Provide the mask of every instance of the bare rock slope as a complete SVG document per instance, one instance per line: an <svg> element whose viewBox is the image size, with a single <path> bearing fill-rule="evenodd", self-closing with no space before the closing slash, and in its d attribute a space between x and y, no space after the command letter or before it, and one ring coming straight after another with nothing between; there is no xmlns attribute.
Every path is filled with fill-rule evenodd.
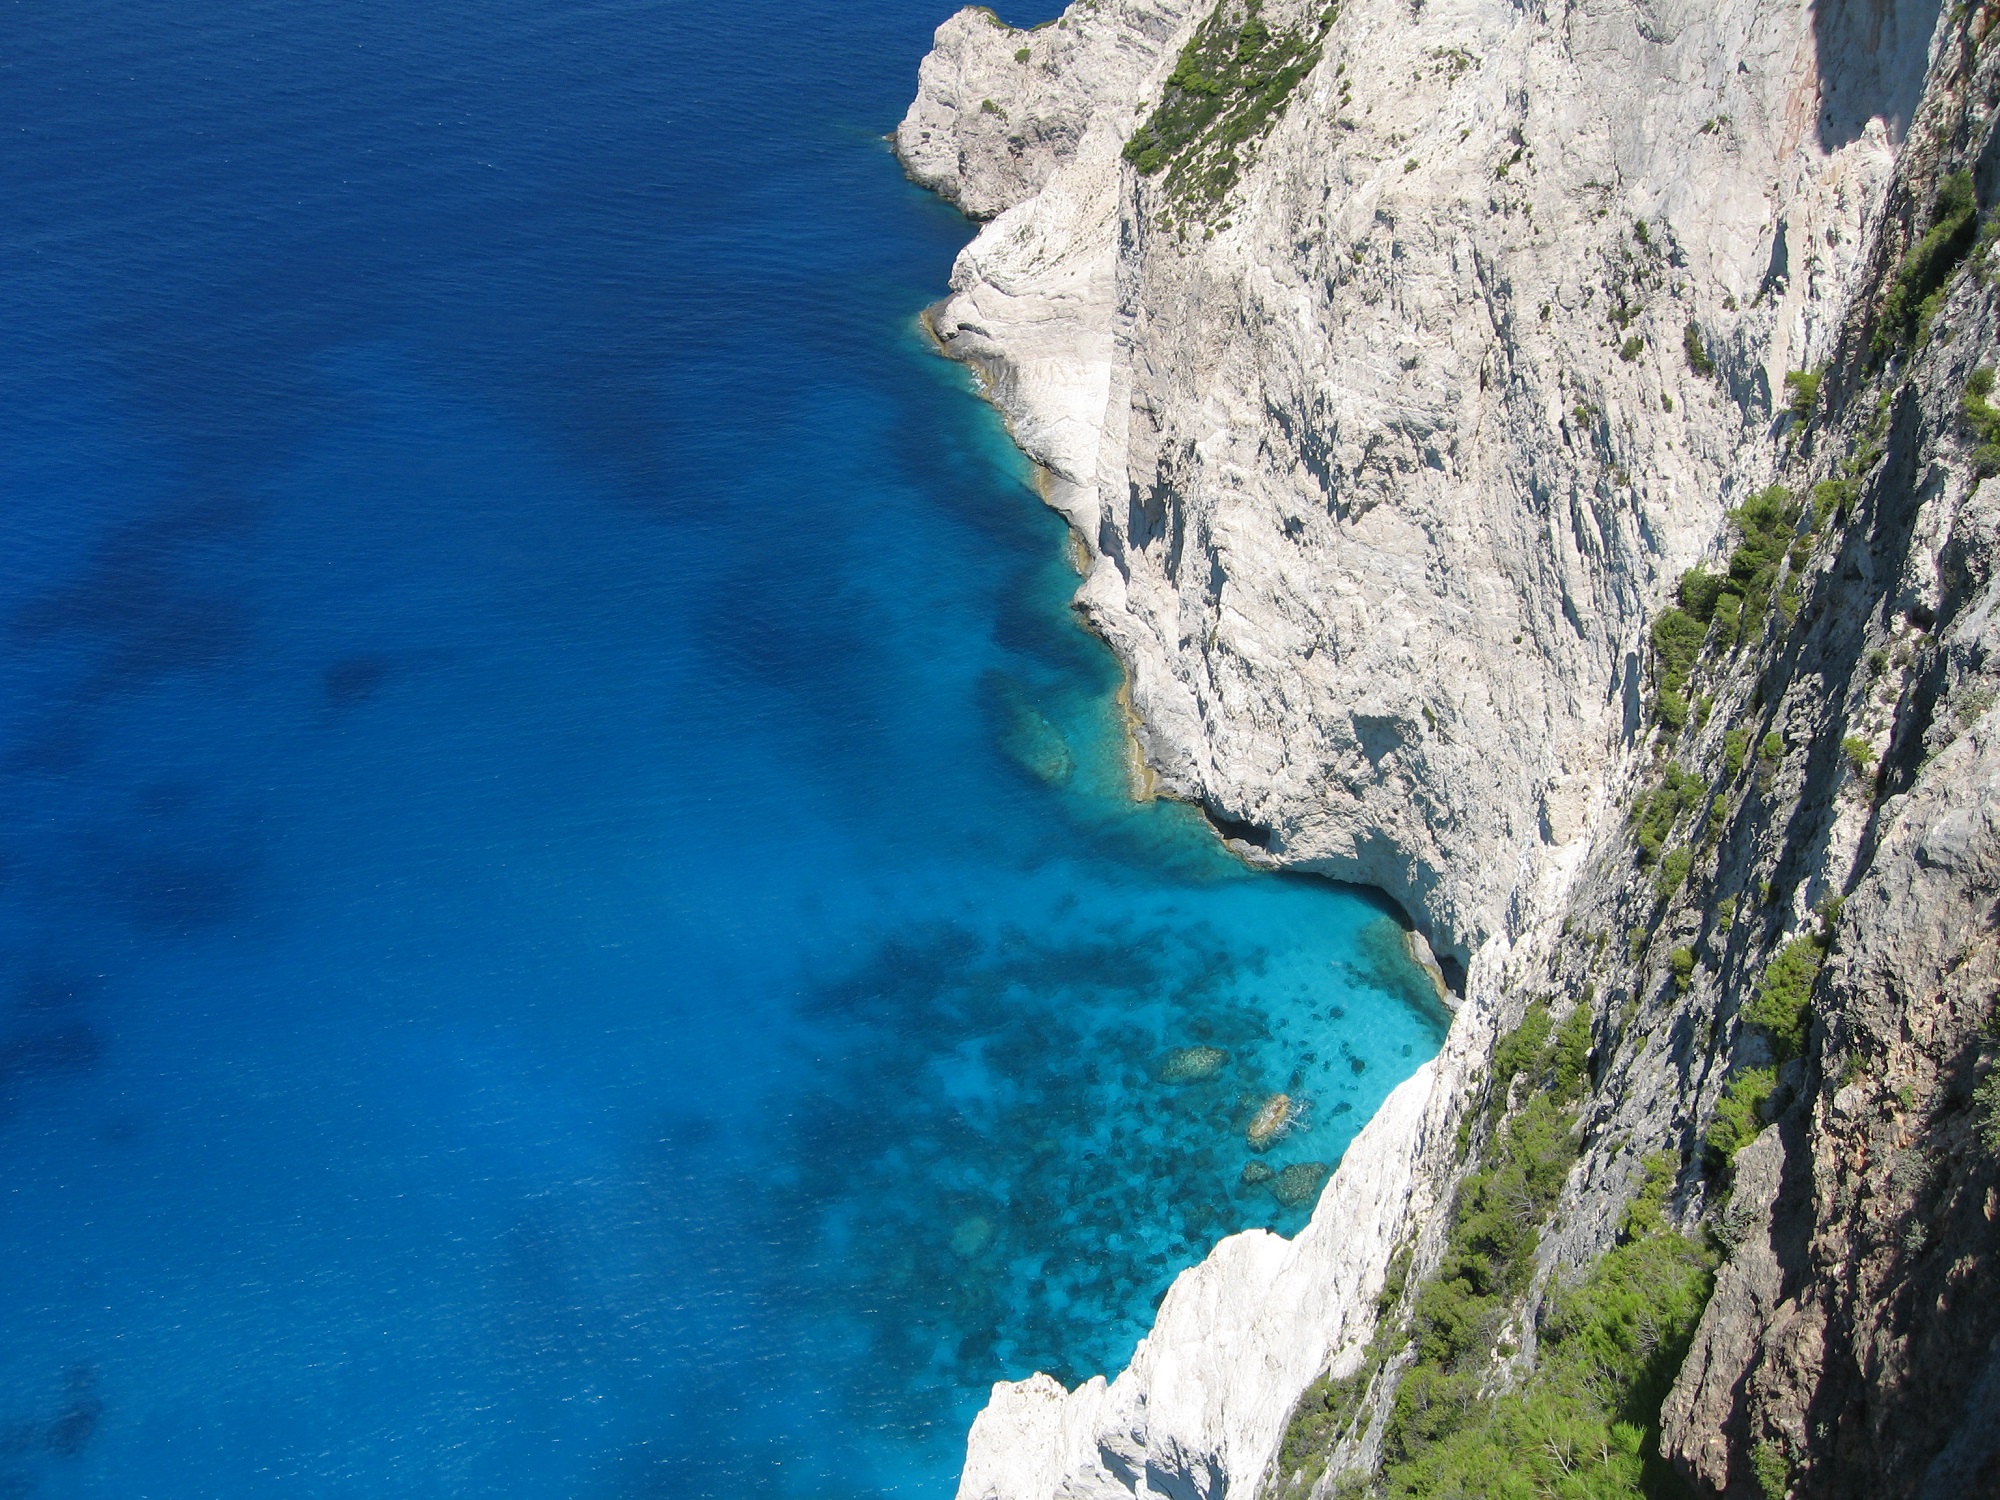
<svg viewBox="0 0 2000 1500"><path fill-rule="evenodd" d="M1992 1070L2000 741L1991 727L1991 578L2000 524L1978 476L2000 464L1973 373L1992 361L1983 207L1996 192L1988 9L1853 0L1519 6L1502 0L1078 0L1055 26L1019 33L972 9L944 24L897 144L912 174L990 222L962 255L932 324L946 349L974 365L1090 554L1079 602L1128 666L1145 755L1165 790L1200 803L1247 856L1380 886L1398 898L1462 978L1465 1000L1444 1051L1359 1138L1298 1242L1230 1241L1177 1285L1129 1371L1066 1394L1045 1378L1001 1389L973 1432L964 1497L1294 1493L1442 1472L1564 1361L1590 1287L1670 1232L1702 1290L1641 1433L1645 1454L1709 1494L1977 1493L2000 1403L1991 1291L2000 1095ZM1562 1130L1528 1238L1505 1252L1473 1332L1437 1333L1483 1199L1537 1122ZM1574 1094L1554 1116L1489 1058L1521 1056L1539 1027L1572 1040L1537 1053Z"/></svg>

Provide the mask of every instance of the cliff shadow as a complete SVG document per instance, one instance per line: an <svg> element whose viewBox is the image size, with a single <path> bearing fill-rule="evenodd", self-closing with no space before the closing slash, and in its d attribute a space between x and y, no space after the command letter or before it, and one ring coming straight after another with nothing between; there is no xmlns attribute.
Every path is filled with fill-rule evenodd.
<svg viewBox="0 0 2000 1500"><path fill-rule="evenodd" d="M1929 45L1941 7L1942 0L1814 0L1813 29L1820 87L1819 136L1822 149L1835 150L1862 135L1870 119L1882 118L1891 143L1900 143L1918 105L1927 69Z"/></svg>

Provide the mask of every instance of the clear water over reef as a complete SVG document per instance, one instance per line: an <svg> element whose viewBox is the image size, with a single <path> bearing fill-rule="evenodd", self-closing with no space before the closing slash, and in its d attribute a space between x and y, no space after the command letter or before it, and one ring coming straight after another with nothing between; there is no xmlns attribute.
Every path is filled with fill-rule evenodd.
<svg viewBox="0 0 2000 1500"><path fill-rule="evenodd" d="M1242 871L1187 809L1127 798L1113 662L1071 619L1063 535L992 415L914 327L968 227L904 181L879 138L900 112L942 0L391 4L368 0L85 0L0 15L0 311L0 1173L0 1497L947 1496L969 1418L994 1378L1119 1368L1172 1276L1235 1228L1301 1226L1320 1168L1437 1041L1393 922L1358 892ZM1262 1153L1245 1135L1278 1090L1305 1113Z"/></svg>

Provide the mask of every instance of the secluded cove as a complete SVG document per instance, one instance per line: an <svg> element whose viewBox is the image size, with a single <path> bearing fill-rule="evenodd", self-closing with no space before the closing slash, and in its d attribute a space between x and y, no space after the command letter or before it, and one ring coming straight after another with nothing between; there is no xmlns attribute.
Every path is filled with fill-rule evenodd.
<svg viewBox="0 0 2000 1500"><path fill-rule="evenodd" d="M1124 1363L1172 1275L1238 1227L1302 1225L1316 1184L1381 1098L1436 1048L1437 1029L1393 915L1358 891L1245 870L1188 807L1132 799L1117 664L1072 618L1065 531L972 384L914 328L968 229L903 178L882 144L941 9L929 0L744 4L722 18L631 0L563 18L515 1L389 16L361 3L157 10L120 0L44 17L18 44L9 125L4 439L8 652L0 661L0 934L8 959L0 1048L10 1212L0 1224L0 1491L57 1495L845 1496L950 1494L966 1422L992 1381L1044 1368L1071 1380Z"/></svg>

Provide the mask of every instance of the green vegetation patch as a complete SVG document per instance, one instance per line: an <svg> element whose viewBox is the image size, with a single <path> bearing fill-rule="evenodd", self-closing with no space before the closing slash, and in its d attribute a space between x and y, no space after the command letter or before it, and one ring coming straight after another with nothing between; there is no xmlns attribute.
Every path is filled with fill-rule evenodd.
<svg viewBox="0 0 2000 1500"><path fill-rule="evenodd" d="M1503 1114L1517 1080L1527 1080L1526 1100L1490 1146L1490 1159L1461 1184L1439 1268L1413 1299L1407 1330L1383 1323L1358 1371L1314 1383L1292 1414L1279 1454L1279 1493L1302 1496L1320 1480L1331 1452L1362 1417L1368 1387L1408 1340L1415 1345L1383 1431L1383 1468L1359 1485L1371 1494L1426 1500L1466 1497L1632 1500L1678 1491L1658 1449L1660 1407L1685 1356L1712 1287L1714 1256L1678 1229L1666 1212L1679 1158L1664 1151L1646 1159L1642 1186L1627 1210L1617 1243L1574 1284L1552 1286L1540 1309L1536 1365L1516 1388L1493 1395L1494 1357L1507 1321L1532 1277L1536 1244L1578 1150L1573 1125L1586 1086L1591 1020L1582 1004L1558 1027L1546 1001L1536 1001L1495 1049L1487 1101L1488 1120ZM1404 1261L1393 1276L1401 1291Z"/></svg>
<svg viewBox="0 0 2000 1500"><path fill-rule="evenodd" d="M1648 1160L1645 1185L1629 1210L1620 1243L1604 1255L1577 1286L1554 1290L1542 1312L1537 1367L1518 1388L1490 1399L1454 1400L1479 1374L1440 1372L1423 1359L1405 1376L1404 1391L1416 1380L1432 1399L1425 1414L1435 1435L1412 1444L1414 1429L1391 1430L1392 1454L1381 1477L1384 1494L1421 1500L1468 1496L1554 1496L1614 1500L1660 1492L1668 1473L1658 1454L1659 1410L1689 1345L1712 1287L1712 1262L1706 1251L1673 1228L1664 1211L1676 1159L1664 1153Z"/></svg>
<svg viewBox="0 0 2000 1500"><path fill-rule="evenodd" d="M1525 1290L1540 1230L1576 1157L1575 1107L1589 1081L1590 1014L1580 1003L1558 1028L1546 1000L1529 1004L1520 1025L1497 1042L1487 1089L1486 1119L1503 1115L1516 1078L1530 1082L1528 1099L1492 1148L1490 1160L1464 1180L1454 1202L1452 1229L1438 1269L1415 1298L1410 1327L1420 1357L1399 1388L1390 1428L1405 1454L1447 1436L1477 1404L1482 1360L1510 1298ZM1403 1342L1402 1333L1385 1320L1359 1370L1341 1379L1324 1377L1305 1392L1288 1421L1279 1456L1280 1474L1300 1481L1290 1493L1303 1493L1320 1477L1328 1456L1358 1415L1370 1382ZM1386 1315L1401 1292L1408 1261L1399 1257L1381 1308Z"/></svg>
<svg viewBox="0 0 2000 1500"><path fill-rule="evenodd" d="M1671 899L1685 883L1692 870L1694 858L1693 850L1684 845L1667 853L1660 861L1655 880L1655 896L1663 903Z"/></svg>
<svg viewBox="0 0 2000 1500"><path fill-rule="evenodd" d="M1701 377L1712 377L1716 370L1715 362L1707 349L1698 325L1691 320L1684 328L1684 352L1687 364L1692 372Z"/></svg>
<svg viewBox="0 0 2000 1500"><path fill-rule="evenodd" d="M1743 1011L1744 1020L1769 1034L1781 1060L1803 1053L1810 1021L1809 1004L1811 990L1825 955L1819 936L1801 936L1787 943L1766 967L1755 994Z"/></svg>
<svg viewBox="0 0 2000 1500"><path fill-rule="evenodd" d="M1943 300L1948 279L1973 246L1977 224L1977 206L1971 174L1962 171L1948 176L1939 187L1931 227L1904 256L1885 302L1872 339L1873 352L1879 357L1921 342Z"/></svg>
<svg viewBox="0 0 2000 1500"><path fill-rule="evenodd" d="M1461 1426L1485 1378L1485 1360L1511 1300L1525 1290L1541 1228L1577 1155L1572 1108L1552 1093L1535 1093L1509 1123L1489 1165L1465 1179L1458 1196L1450 1240L1437 1272L1416 1296L1412 1324L1419 1359L1399 1388L1386 1433L1387 1452L1409 1458Z"/></svg>
<svg viewBox="0 0 2000 1500"><path fill-rule="evenodd" d="M1330 6L1317 22L1299 30L1274 30L1261 18L1262 0L1221 0L1183 50L1157 107L1126 144L1123 155L1144 175L1163 174L1171 217L1194 219L1219 206L1239 179L1248 155L1281 115L1294 88L1318 62L1326 33L1338 12Z"/></svg>
<svg viewBox="0 0 2000 1500"><path fill-rule="evenodd" d="M1781 485L1771 485L1728 513L1741 538L1720 573L1700 566L1683 573L1677 589L1679 604L1662 611L1650 631L1659 678L1654 712L1671 729L1679 730L1688 718L1686 687L1710 640L1725 649L1740 643L1762 621L1787 561L1795 576L1809 558L1812 540L1828 517L1839 515L1843 520L1859 489L1852 480L1835 480L1817 487L1809 526L1802 535L1798 524L1808 513L1793 492ZM1780 601L1789 615L1795 615L1801 595L1795 584Z"/></svg>
<svg viewBox="0 0 2000 1500"><path fill-rule="evenodd" d="M1656 714L1670 729L1679 730L1685 723L1689 713L1685 692L1691 673L1699 658L1707 632L1706 624L1682 608L1668 607L1654 620L1651 633L1657 668Z"/></svg>
<svg viewBox="0 0 2000 1500"><path fill-rule="evenodd" d="M1973 1098L1976 1122L1980 1140L1989 1152L2000 1154L2000 1068L1996 1068L1985 1077L1975 1089Z"/></svg>
<svg viewBox="0 0 2000 1500"><path fill-rule="evenodd" d="M1675 763L1668 763L1661 784L1636 798L1631 815L1641 866L1651 866L1658 861L1665 842L1682 815L1697 805L1705 790L1705 783Z"/></svg>
<svg viewBox="0 0 2000 1500"><path fill-rule="evenodd" d="M1704 1135L1704 1143L1712 1163L1723 1168L1732 1163L1737 1153L1762 1130L1764 1122L1764 1108L1776 1086L1775 1070L1768 1068L1755 1068L1738 1073L1728 1084Z"/></svg>
<svg viewBox="0 0 2000 1500"><path fill-rule="evenodd" d="M1787 373L1784 378L1790 410L1796 419L1802 422L1809 416L1817 400L1824 373L1818 370L1795 370Z"/></svg>
<svg viewBox="0 0 2000 1500"><path fill-rule="evenodd" d="M1996 409L1989 400L1995 386L1995 370L1991 367L1984 367L1974 371L1968 380L1961 402L1961 413L1976 442L1971 459L1976 472L1983 478L2000 472L2000 409Z"/></svg>
<svg viewBox="0 0 2000 1500"><path fill-rule="evenodd" d="M1765 1500L1782 1500L1791 1487L1792 1465L1781 1447L1769 1441L1761 1441L1754 1446L1751 1455L1752 1473Z"/></svg>
<svg viewBox="0 0 2000 1500"><path fill-rule="evenodd" d="M1692 947L1684 945L1674 948L1670 955L1670 964L1677 985L1684 990L1691 982L1697 966L1697 957Z"/></svg>
<svg viewBox="0 0 2000 1500"><path fill-rule="evenodd" d="M1742 537L1730 556L1721 595L1739 600L1737 638L1744 638L1752 624L1761 620L1803 512L1792 491L1775 484L1751 497L1744 505L1729 512Z"/></svg>
<svg viewBox="0 0 2000 1500"><path fill-rule="evenodd" d="M1724 739L1724 757L1725 771L1732 780L1740 774L1745 764L1750 731L1740 727L1726 731Z"/></svg>

